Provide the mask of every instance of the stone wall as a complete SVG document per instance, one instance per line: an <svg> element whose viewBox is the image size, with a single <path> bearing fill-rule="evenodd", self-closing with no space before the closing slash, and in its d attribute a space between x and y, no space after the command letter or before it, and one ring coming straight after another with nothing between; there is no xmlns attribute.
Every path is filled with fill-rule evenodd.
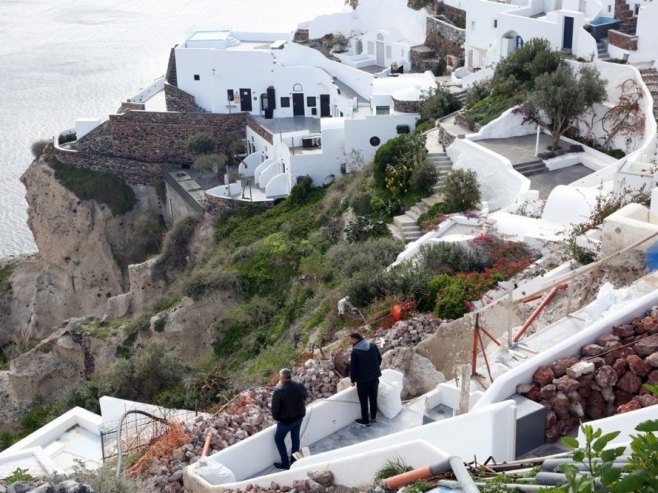
<svg viewBox="0 0 658 493"><path fill-rule="evenodd" d="M608 30L608 42L612 45L622 49L636 51L638 42L638 37L634 35L630 35L616 30Z"/></svg>
<svg viewBox="0 0 658 493"><path fill-rule="evenodd" d="M393 107L395 111L405 113L420 113L421 101L399 101L392 97L393 103Z"/></svg>
<svg viewBox="0 0 658 493"><path fill-rule="evenodd" d="M213 136L224 150L230 142L229 138L236 135L243 136L247 117L242 113L231 114L148 112L139 112L131 111L120 115L110 115L109 120L72 145L72 148L85 155L96 155L109 158L119 158L147 163L162 163L191 164L194 158L187 150L186 141L192 135L203 132Z"/></svg>
<svg viewBox="0 0 658 493"><path fill-rule="evenodd" d="M58 160L63 163L73 167L90 169L94 171L110 173L115 174L131 185L155 185L161 182L163 171L171 167L171 163L155 162L148 162L138 161L116 157L106 156L85 152L67 151L55 149L55 155Z"/></svg>
<svg viewBox="0 0 658 493"><path fill-rule="evenodd" d="M116 112L121 114L134 110L144 111L145 109L145 104L143 103L138 103L127 101L123 101L125 102L122 102L118 111Z"/></svg>
<svg viewBox="0 0 658 493"><path fill-rule="evenodd" d="M236 210L240 207L247 205L261 210L265 210L274 204L271 202L251 202L239 201L221 197L213 196L205 194L205 212L216 217L221 216L228 212Z"/></svg>
<svg viewBox="0 0 658 493"><path fill-rule="evenodd" d="M268 142L268 143L273 144L273 135L268 131L256 122L251 116L247 116L246 123L247 127L248 127L252 130L259 136Z"/></svg>
<svg viewBox="0 0 658 493"><path fill-rule="evenodd" d="M427 28L425 44L434 49L439 57L444 57L447 55L452 55L456 57L463 57L463 45L465 41L465 30L457 27L449 23L433 17L427 17ZM461 9L456 9L452 7L444 6L448 8L464 13Z"/></svg>
<svg viewBox="0 0 658 493"><path fill-rule="evenodd" d="M165 81L164 89L165 95L165 102L167 111L176 112L203 112L203 110L197 105L193 96L188 93Z"/></svg>

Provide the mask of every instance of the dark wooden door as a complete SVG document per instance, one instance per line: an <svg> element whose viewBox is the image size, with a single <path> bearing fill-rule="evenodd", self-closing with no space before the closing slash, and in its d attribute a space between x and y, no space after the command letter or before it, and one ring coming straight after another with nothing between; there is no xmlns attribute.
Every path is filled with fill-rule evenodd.
<svg viewBox="0 0 658 493"><path fill-rule="evenodd" d="M251 89L246 89L242 88L239 90L240 94L240 99L241 111L252 112L252 106Z"/></svg>
<svg viewBox="0 0 658 493"><path fill-rule="evenodd" d="M572 46L573 36L573 31L574 21L573 17L565 17L564 20L563 43L563 49L567 49L571 50Z"/></svg>
<svg viewBox="0 0 658 493"><path fill-rule="evenodd" d="M330 95L326 94L321 94L320 97L320 116L323 117L329 117L331 116L330 107Z"/></svg>
<svg viewBox="0 0 658 493"><path fill-rule="evenodd" d="M293 116L305 116L304 95L303 93L292 93L293 107Z"/></svg>

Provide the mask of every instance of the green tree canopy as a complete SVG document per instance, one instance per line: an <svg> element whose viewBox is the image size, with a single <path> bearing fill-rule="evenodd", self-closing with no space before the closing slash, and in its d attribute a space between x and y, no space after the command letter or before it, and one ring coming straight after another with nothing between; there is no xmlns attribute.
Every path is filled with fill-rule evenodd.
<svg viewBox="0 0 658 493"><path fill-rule="evenodd" d="M603 101L606 96L606 80L601 78L600 73L594 67L584 66L576 73L564 62L555 71L539 75L535 80L534 89L529 95L522 108L526 120L534 121L550 129L553 139L553 147L558 149L560 138L579 116L591 109L594 103Z"/></svg>
<svg viewBox="0 0 658 493"><path fill-rule="evenodd" d="M204 154L209 154L215 151L217 144L216 140L210 135L206 133L201 132L193 135L189 137L186 143L188 151L195 155Z"/></svg>

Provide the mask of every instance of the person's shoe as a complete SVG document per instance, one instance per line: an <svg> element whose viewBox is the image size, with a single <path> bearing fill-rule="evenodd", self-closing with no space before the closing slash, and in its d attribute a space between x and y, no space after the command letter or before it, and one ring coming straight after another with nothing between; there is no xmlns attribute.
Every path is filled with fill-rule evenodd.
<svg viewBox="0 0 658 493"><path fill-rule="evenodd" d="M284 464L280 462L276 462L272 465L277 469L284 470L289 470L290 468L289 466Z"/></svg>
<svg viewBox="0 0 658 493"><path fill-rule="evenodd" d="M360 425L366 427L370 426L370 422L362 419L356 419L355 422Z"/></svg>
<svg viewBox="0 0 658 493"><path fill-rule="evenodd" d="M376 418L372 418L370 421L370 423L375 423L377 422Z"/></svg>

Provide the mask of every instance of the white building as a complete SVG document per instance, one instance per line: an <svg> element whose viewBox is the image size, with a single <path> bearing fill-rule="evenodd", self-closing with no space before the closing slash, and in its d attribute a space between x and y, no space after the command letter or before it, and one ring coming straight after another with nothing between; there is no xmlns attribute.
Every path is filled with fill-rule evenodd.
<svg viewBox="0 0 658 493"><path fill-rule="evenodd" d="M318 17L307 26L312 39L329 33L342 34L349 39L349 51L336 54L342 61L331 60L315 49L292 42L292 34L235 32L227 30L190 32L184 43L174 48L178 88L193 96L197 105L214 113L247 112L251 117L246 134L248 155L240 167L242 177L252 179L257 190L251 190L249 197L253 200L269 200L287 195L299 176L310 175L315 185L323 185L341 173L347 160L367 162L372 159L377 148L391 138L414 129L417 118L417 104L423 93L437 87L432 73L418 74L391 73L409 70L411 46L422 42L425 35L426 13L406 8L406 0L363 0L356 11ZM244 190L241 182L206 191L209 196L242 198ZM397 27L390 27L394 19Z"/></svg>

